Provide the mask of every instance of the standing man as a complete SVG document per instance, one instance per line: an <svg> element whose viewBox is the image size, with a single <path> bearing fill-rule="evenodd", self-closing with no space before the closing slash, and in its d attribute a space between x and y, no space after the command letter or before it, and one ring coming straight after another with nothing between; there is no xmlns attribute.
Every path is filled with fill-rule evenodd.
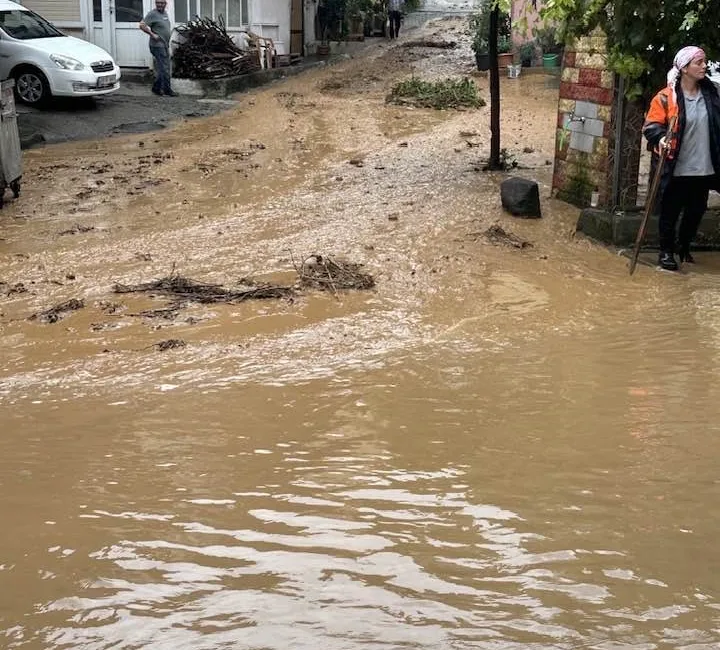
<svg viewBox="0 0 720 650"><path fill-rule="evenodd" d="M172 27L166 10L167 0L155 0L155 9L148 12L138 27L149 36L149 48L155 64L155 80L152 87L152 92L157 95L178 96L171 88L170 81L170 42Z"/></svg>
<svg viewBox="0 0 720 650"><path fill-rule="evenodd" d="M404 0L387 0L387 5L389 17L390 39L394 39L398 37L401 23Z"/></svg>

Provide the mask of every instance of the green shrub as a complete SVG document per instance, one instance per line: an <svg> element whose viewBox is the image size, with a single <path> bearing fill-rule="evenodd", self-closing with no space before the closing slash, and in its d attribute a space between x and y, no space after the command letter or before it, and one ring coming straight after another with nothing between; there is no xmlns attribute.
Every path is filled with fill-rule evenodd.
<svg viewBox="0 0 720 650"><path fill-rule="evenodd" d="M466 78L461 80L453 79L448 79L432 82L425 81L412 77L397 84L385 100L390 103L411 104L421 107L439 109L456 108L478 108L485 105L485 101L479 96L477 88L473 82Z"/></svg>

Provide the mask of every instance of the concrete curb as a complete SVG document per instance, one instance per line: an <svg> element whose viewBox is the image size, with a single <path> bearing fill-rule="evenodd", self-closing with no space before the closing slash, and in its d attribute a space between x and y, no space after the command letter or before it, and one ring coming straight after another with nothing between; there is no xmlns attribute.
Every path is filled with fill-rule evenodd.
<svg viewBox="0 0 720 650"><path fill-rule="evenodd" d="M224 98L236 93L266 85L276 80L298 75L306 71L327 65L347 58L347 56L332 56L324 60L312 61L292 66L262 70L248 74L217 79L206 79L198 80L173 78L172 83L173 89L181 95L215 99Z"/></svg>
<svg viewBox="0 0 720 650"><path fill-rule="evenodd" d="M575 231L604 244L620 247L633 246L642 220L642 212L609 212L601 209L591 208L582 209ZM708 209L701 223L699 231L694 244L694 248L709 250L720 250L720 208L714 207ZM658 249L658 219L656 215L651 215L648 225L644 243L644 248Z"/></svg>
<svg viewBox="0 0 720 650"><path fill-rule="evenodd" d="M214 99L225 98L235 93L269 84L276 80L298 75L306 71L347 60L352 57L348 54L334 54L327 57L308 57L302 62L296 65L262 70L242 75L213 79L192 79L172 78L172 84L173 90L181 95L193 97ZM153 78L153 72L148 69L129 69L123 71L121 79L130 83L146 84L151 85Z"/></svg>

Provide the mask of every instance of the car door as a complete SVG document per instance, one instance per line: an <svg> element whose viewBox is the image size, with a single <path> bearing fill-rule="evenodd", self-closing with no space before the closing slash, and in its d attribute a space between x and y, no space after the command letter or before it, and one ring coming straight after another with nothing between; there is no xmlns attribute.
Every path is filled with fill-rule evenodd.
<svg viewBox="0 0 720 650"><path fill-rule="evenodd" d="M0 29L0 80L4 80L8 78L12 67L12 48L9 43L9 40L5 34Z"/></svg>

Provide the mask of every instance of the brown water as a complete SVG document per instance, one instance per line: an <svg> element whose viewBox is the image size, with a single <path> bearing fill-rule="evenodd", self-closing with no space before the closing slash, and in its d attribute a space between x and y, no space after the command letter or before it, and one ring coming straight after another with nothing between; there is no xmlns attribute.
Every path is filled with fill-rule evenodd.
<svg viewBox="0 0 720 650"><path fill-rule="evenodd" d="M642 265L631 280L622 257L570 236L577 212L547 197L552 126L525 126L517 141L536 149L525 157L544 190L542 222L514 222L498 209L497 178L472 172L478 155L461 132L482 131L488 115L409 113L342 97L296 122L305 144L284 147L267 128L256 168L233 200L214 194L238 179L224 166L200 180L185 172L186 205L171 192L150 189L135 198L116 188L85 212L66 213L73 191L55 177L28 183L28 203L4 210L0 281L27 283L28 293L7 295L0 304L0 648L30 650L400 649L485 649L708 650L720 647L718 424L720 353L720 264L713 253L699 253L697 269L673 276ZM328 250L364 262L379 282L376 291L343 295L305 294L295 300L190 308L170 322L130 315L164 301L113 295L111 283L146 280L167 273L174 262L186 275L228 284L252 272L281 280L292 276L291 255ZM197 159L210 160L218 123L240 131L281 105L271 88L254 96L254 110L175 130L144 146L175 155L158 166L168 178ZM66 160L94 161L105 156L100 143L53 148L29 156L30 171ZM535 245L523 251L490 246L474 235L495 221ZM25 320L29 314L71 297L85 298L86 307L51 325ZM540 76L505 89L506 96L556 102L551 85ZM119 139L114 165L136 150L138 138ZM80 219L97 230L66 237L56 233ZM353 101L357 137L350 142L341 126ZM152 344L181 337L188 347L161 353ZM291 91L310 94L311 76L287 84ZM21 213L43 192L46 200L32 217ZM510 117L529 108L519 100L506 108ZM271 162L280 156L296 171L293 176ZM362 155L364 167L347 165L349 155ZM123 303L116 313L107 312L107 301Z"/></svg>

